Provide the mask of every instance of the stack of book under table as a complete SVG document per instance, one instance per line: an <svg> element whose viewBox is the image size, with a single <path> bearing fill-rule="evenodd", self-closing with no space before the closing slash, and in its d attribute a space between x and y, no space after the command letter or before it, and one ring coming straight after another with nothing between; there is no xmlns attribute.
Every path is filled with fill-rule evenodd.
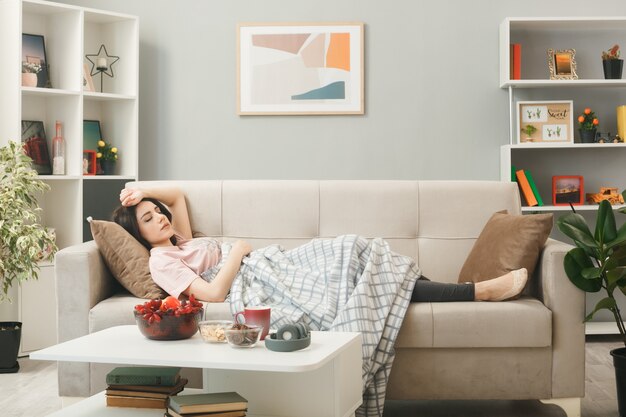
<svg viewBox="0 0 626 417"><path fill-rule="evenodd" d="M220 393L213 393L170 396L167 410L164 417L242 417L246 416L248 401L236 392L224 392Z"/></svg>
<svg viewBox="0 0 626 417"><path fill-rule="evenodd" d="M105 393L107 406L124 407L166 409L169 397L180 393L189 380L180 377L180 368L150 367L118 367L107 374L106 381L108 385Z"/></svg>

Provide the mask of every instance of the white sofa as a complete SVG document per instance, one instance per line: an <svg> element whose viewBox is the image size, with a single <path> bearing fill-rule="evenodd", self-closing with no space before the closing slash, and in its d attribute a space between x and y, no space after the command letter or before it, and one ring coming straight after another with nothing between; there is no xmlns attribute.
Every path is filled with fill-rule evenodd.
<svg viewBox="0 0 626 417"><path fill-rule="evenodd" d="M131 183L132 187L178 187L186 193L193 230L228 241L245 238L256 248L274 242L290 248L316 237L331 237L349 233L385 238L395 251L413 257L425 275L434 280L456 282L461 266L486 222L494 212L505 209L511 214L520 214L520 197L515 183L472 181L251 181L163 181ZM411 303L395 346L397 352L387 391L387 399L537 399L555 401L565 409L570 417L579 415L580 399L584 394L584 294L570 283L563 270L563 257L571 246L549 239L542 253L526 294L520 300L498 303ZM112 326L134 323L132 309L140 300L123 291L106 268L94 241L60 250L55 259L58 302L58 335L61 342ZM59 393L64 396L86 396L104 389L104 375L112 366L95 364L59 363ZM226 304L208 305L207 317L229 317Z"/></svg>

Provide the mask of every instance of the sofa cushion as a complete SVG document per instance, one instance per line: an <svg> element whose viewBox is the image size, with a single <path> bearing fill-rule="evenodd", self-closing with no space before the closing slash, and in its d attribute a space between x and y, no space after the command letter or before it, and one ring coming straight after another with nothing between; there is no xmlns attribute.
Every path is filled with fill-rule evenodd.
<svg viewBox="0 0 626 417"><path fill-rule="evenodd" d="M544 347L551 346L552 334L552 312L538 300L524 295L516 301L502 302L452 302L430 303L411 303L406 314L396 342L395 348L489 348Z"/></svg>
<svg viewBox="0 0 626 417"><path fill-rule="evenodd" d="M523 267L527 269L529 274L533 273L540 253L552 229L553 223L553 214L521 215L513 215L501 212L493 214L483 229L473 246L459 274L458 282L478 282L494 278Z"/></svg>
<svg viewBox="0 0 626 417"><path fill-rule="evenodd" d="M89 219L91 231L93 237L106 264L113 275L122 285L128 291L135 296L141 298L162 298L168 295L152 280L149 268L149 251L142 245L123 228L114 222Z"/></svg>

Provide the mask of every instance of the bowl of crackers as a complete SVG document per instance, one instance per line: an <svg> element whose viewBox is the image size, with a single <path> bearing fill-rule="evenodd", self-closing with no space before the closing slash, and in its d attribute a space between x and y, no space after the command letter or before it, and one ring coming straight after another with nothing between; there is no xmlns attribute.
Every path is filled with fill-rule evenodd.
<svg viewBox="0 0 626 417"><path fill-rule="evenodd" d="M198 322L198 328L200 332L202 338L205 342L212 343L227 343L226 333L225 335L226 330L232 328L233 324L233 321L223 320L206 320Z"/></svg>

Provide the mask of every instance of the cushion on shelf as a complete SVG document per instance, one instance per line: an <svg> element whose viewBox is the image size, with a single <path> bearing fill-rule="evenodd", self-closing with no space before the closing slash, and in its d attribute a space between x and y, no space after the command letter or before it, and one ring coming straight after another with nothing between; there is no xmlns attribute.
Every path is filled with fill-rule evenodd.
<svg viewBox="0 0 626 417"><path fill-rule="evenodd" d="M533 273L540 253L552 229L553 223L553 214L519 215L508 214L504 211L494 213L484 227L460 271L458 282L472 282L476 283L503 275L513 270L525 267L528 271L529 275Z"/></svg>
<svg viewBox="0 0 626 417"><path fill-rule="evenodd" d="M163 298L168 295L152 280L149 268L149 251L122 227L116 223L108 221L88 219L90 223L91 233L107 266L115 278L134 296L142 298Z"/></svg>

